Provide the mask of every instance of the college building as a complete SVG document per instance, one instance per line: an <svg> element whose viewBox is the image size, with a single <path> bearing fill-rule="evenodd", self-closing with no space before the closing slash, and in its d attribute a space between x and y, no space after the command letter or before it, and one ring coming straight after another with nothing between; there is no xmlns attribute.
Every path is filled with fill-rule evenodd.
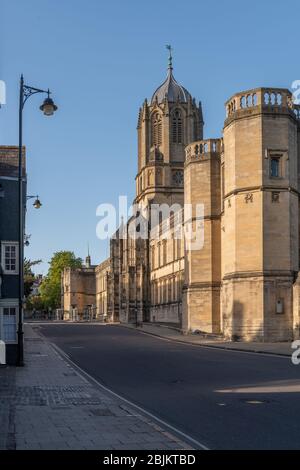
<svg viewBox="0 0 300 470"><path fill-rule="evenodd" d="M292 94L288 89L271 88L257 88L234 94L225 104L226 114L222 137L204 138L204 122L202 106L174 77L171 56L166 80L154 92L150 101L145 100L138 113L138 157L135 203L140 211L122 225L110 240L110 258L94 268L89 265L78 270L66 269L62 276L62 305L66 318L89 307L94 309L95 317L110 322L138 323L153 322L177 326L183 333L196 332L219 334L230 340L263 341L283 341L298 337L300 325L299 226L300 155L300 105L294 104ZM156 224L151 223L151 208L158 205L171 208L167 216L160 216ZM137 218L140 226L144 219L148 237L130 236L131 229Z"/></svg>

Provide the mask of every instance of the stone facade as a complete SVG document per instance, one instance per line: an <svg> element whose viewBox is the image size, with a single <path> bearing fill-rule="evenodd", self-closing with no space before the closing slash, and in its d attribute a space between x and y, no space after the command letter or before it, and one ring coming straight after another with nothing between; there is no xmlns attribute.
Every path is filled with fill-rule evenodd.
<svg viewBox="0 0 300 470"><path fill-rule="evenodd" d="M293 105L291 93L283 89L258 89L235 95L227 104L228 115L224 126L224 154L221 161L224 166L224 210L222 214L222 307L223 329L226 336L234 336L252 339L284 340L293 338L293 317L298 316L298 312L293 312L293 288L299 269L299 163L299 108Z"/></svg>
<svg viewBox="0 0 300 470"><path fill-rule="evenodd" d="M150 321L154 322L173 323L181 327L182 319L182 291L184 283L184 242L183 237L176 238L176 218L174 215L165 220L156 228L155 227L150 235L150 286L151 292ZM177 214L181 220L182 211ZM180 224L180 230L182 230L182 225Z"/></svg>
<svg viewBox="0 0 300 470"><path fill-rule="evenodd" d="M183 329L187 331L194 329L211 333L221 333L220 308L221 276L221 196L220 163L222 148L222 140L218 140L208 140L196 142L187 147L185 169L185 205L190 204L192 208L191 213L185 219L185 225L190 223L196 234L202 229L204 235L203 244L199 243L199 247L195 246L195 240L192 239L190 243L186 243L185 260L185 276ZM199 202L203 204L203 213L199 216L196 212L196 207Z"/></svg>
<svg viewBox="0 0 300 470"><path fill-rule="evenodd" d="M88 256L86 265L80 268L65 268L62 274L61 282L62 286L61 292L62 296L61 307L63 311L63 317L67 320L74 320L91 319L95 317L96 301L96 277L95 275L96 267L90 265L90 260Z"/></svg>
<svg viewBox="0 0 300 470"><path fill-rule="evenodd" d="M300 106L293 103L291 92L287 89L259 88L235 94L226 104L226 116L222 138L203 139L203 123L202 108L174 78L171 63L166 81L156 90L150 102L146 100L138 114L138 167L135 203L140 210L127 223L123 223L110 242L110 258L96 269L98 311L115 321L128 322L159 322L178 326L185 332L198 330L206 333L219 334L230 340L288 340L299 336L300 320L299 316L300 294L299 257L300 125ZM140 225L146 220L147 237L131 236L131 225ZM167 215L160 208L157 223L153 223L152 208L157 204L169 207Z"/></svg>
<svg viewBox="0 0 300 470"><path fill-rule="evenodd" d="M109 289L110 285L109 286L110 267L110 258L96 267L95 274L96 272L96 300L97 318L106 321L113 321L114 319L111 314L111 308L110 304L111 294Z"/></svg>

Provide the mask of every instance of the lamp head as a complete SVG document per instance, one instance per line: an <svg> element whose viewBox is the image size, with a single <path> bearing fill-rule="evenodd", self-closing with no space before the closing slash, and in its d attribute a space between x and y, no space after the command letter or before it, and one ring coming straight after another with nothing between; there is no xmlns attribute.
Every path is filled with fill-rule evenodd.
<svg viewBox="0 0 300 470"><path fill-rule="evenodd" d="M38 198L34 201L33 206L35 209L40 209L42 206L42 204L38 197L36 197Z"/></svg>
<svg viewBox="0 0 300 470"><path fill-rule="evenodd" d="M52 116L54 113L58 108L50 97L50 92L48 89L48 96L44 101L42 105L40 106L40 110L47 116Z"/></svg>

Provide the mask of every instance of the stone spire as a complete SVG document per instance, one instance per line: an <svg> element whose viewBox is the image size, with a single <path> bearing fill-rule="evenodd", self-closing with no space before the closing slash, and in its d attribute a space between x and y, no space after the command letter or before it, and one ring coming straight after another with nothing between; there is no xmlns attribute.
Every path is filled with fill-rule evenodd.
<svg viewBox="0 0 300 470"><path fill-rule="evenodd" d="M89 250L89 243L88 245L88 254L86 258L85 263L86 268L90 268L91 266L91 258Z"/></svg>

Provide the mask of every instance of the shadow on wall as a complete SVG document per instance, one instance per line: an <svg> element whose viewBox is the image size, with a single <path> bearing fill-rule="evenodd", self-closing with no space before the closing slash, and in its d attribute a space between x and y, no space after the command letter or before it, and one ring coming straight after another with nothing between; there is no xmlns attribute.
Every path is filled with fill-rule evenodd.
<svg viewBox="0 0 300 470"><path fill-rule="evenodd" d="M253 312L253 316L247 315L247 319L245 312L244 304L238 301L234 301L232 309L231 322L231 340L235 342L238 341L263 341L263 326L262 322L255 319L256 315L256 312Z"/></svg>

